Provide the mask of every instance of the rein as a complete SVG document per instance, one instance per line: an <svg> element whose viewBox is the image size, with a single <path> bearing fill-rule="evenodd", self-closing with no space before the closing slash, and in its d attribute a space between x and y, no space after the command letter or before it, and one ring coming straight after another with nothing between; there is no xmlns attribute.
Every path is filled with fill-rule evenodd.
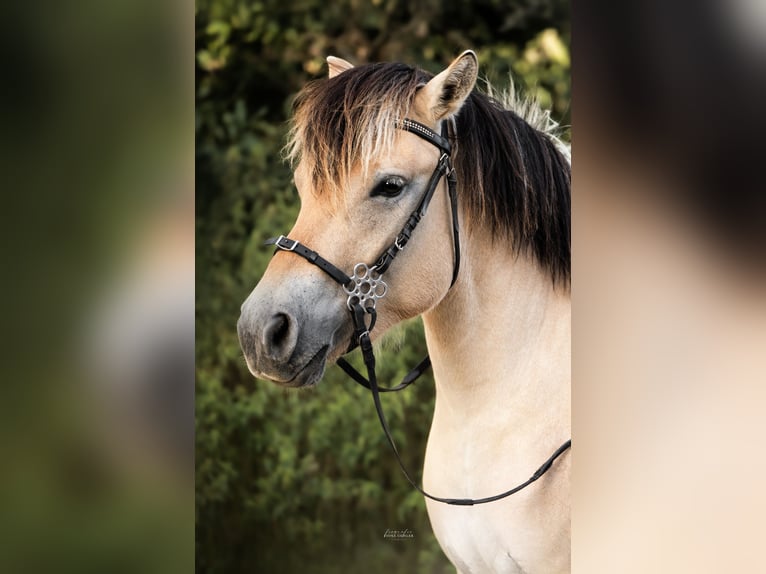
<svg viewBox="0 0 766 574"><path fill-rule="evenodd" d="M352 277L298 241L282 236L268 239L264 244L276 246L278 250L293 252L318 267L343 287L347 297L347 306L351 314L354 326L354 333L347 353L360 346L367 373L366 378L341 357L336 362L354 381L370 390L382 429L403 473L412 486L424 496L432 500L452 505L469 506L492 502L509 496L525 488L537 480L549 470L556 459L571 447L571 438L558 448L533 474L527 481L505 492L489 497L477 499L446 498L434 496L426 492L411 476L404 465L393 439L380 400L380 393L401 391L416 380L432 365L428 355L394 387L380 387L377 381L375 359L370 334L376 322L376 302L387 294L388 287L382 277L398 254L407 244L414 230L425 214L441 178L446 177L451 208L453 231L454 265L450 289L457 280L460 264L459 230L456 193L457 179L450 159L451 147L449 140L449 130L446 123L441 135L414 120L404 119L397 122L397 127L414 134L434 145L442 152L421 200L391 245L384 250L372 266L362 263L355 264ZM365 320L366 314L370 316L368 324Z"/></svg>

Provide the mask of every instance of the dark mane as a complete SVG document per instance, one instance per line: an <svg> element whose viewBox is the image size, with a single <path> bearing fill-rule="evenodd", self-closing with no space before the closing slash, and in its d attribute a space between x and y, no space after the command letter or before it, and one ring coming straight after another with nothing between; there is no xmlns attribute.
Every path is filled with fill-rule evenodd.
<svg viewBox="0 0 766 574"><path fill-rule="evenodd" d="M483 94L474 91L462 107L456 119L457 151L453 160L457 173L464 208L473 221L481 221L488 225L494 237L503 240L510 240L515 250L530 254L550 273L554 283L568 283L570 279L571 167L550 136L533 128L513 111L504 109L500 103Z"/></svg>
<svg viewBox="0 0 766 574"><path fill-rule="evenodd" d="M514 111L505 109L499 101L475 90L465 102L456 119L456 147L453 158L458 178L458 194L467 218L466 226L486 225L495 240L509 243L515 251L530 255L549 273L554 284L568 285L570 280L570 232L571 222L570 191L571 167L551 135L534 128ZM360 162L364 165L373 157L393 144L396 120L407 116L417 89L432 77L427 72L401 64L379 63L355 67L331 79L316 80L305 87L294 102L294 119L286 154L293 160L301 158L309 162L314 185L320 192L345 181L353 167Z"/></svg>

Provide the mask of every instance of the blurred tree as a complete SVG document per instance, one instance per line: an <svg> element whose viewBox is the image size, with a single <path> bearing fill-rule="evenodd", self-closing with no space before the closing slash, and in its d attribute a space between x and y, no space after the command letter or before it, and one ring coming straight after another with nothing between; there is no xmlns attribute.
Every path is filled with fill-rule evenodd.
<svg viewBox="0 0 766 574"><path fill-rule="evenodd" d="M430 530L422 497L410 489L386 448L369 396L333 367L314 391L291 393L252 379L242 359L235 328L240 306L266 267L272 251L262 248L263 239L289 229L299 209L290 171L281 159L291 98L308 80L326 73L325 56L333 54L358 64L371 61L402 61L437 73L465 48L477 51L483 74L498 87L506 86L511 73L519 86L526 86L565 124L569 117L569 4L560 0L483 1L389 0L321 2L317 0L198 0L196 8L197 292L196 470L197 565L200 572L380 572L389 571L452 572ZM407 393L385 398L390 424L411 468L420 468L433 407L433 387L426 378ZM401 347L379 360L381 381L400 379L426 352L419 320L400 330ZM413 530L416 538L395 544L382 539L386 528Z"/></svg>

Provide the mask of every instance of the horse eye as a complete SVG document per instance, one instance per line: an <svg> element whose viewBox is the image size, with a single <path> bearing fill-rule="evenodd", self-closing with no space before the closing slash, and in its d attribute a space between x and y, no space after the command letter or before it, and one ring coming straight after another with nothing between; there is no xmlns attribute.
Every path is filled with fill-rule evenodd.
<svg viewBox="0 0 766 574"><path fill-rule="evenodd" d="M381 196L393 198L399 195L405 187L406 183L401 177L387 177L378 184L372 191L372 196Z"/></svg>

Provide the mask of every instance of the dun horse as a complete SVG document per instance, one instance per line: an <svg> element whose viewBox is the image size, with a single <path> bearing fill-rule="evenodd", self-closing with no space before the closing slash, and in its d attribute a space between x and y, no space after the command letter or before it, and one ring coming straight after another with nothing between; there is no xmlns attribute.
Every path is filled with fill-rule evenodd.
<svg viewBox="0 0 766 574"><path fill-rule="evenodd" d="M302 206L290 235L275 241L278 251L260 282L243 305L237 329L249 370L256 376L290 388L316 385L327 367L358 343L364 346L401 321L422 314L436 385L435 410L427 446L423 479L429 518L440 545L459 572L549 573L570 571L569 454L560 457L530 487L489 504L449 505L434 499L442 496L482 499L524 482L570 434L570 162L568 149L553 135L554 121L527 102L505 103L474 90L479 67L474 52L467 51L437 76L402 64L380 63L355 67L339 58L329 57L330 77L307 84L296 100L289 149Z"/></svg>

